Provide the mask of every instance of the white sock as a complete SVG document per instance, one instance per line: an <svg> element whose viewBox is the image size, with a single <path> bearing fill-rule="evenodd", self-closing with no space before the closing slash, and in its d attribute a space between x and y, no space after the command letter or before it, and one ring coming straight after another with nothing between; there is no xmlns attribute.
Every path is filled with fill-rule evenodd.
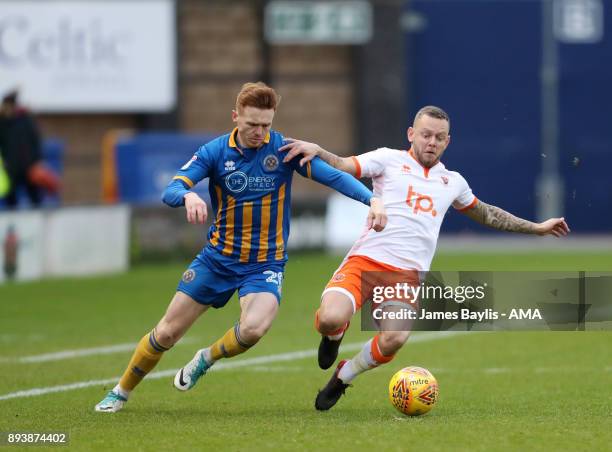
<svg viewBox="0 0 612 452"><path fill-rule="evenodd" d="M338 377L343 383L348 384L361 373L378 366L378 364L371 355L371 349L372 339L370 339L355 356L344 365L340 370Z"/></svg>
<svg viewBox="0 0 612 452"><path fill-rule="evenodd" d="M122 388L121 387L118 383L113 389L113 392L120 395L120 396L126 398L124 399L128 399L131 391L126 390Z"/></svg>
<svg viewBox="0 0 612 452"><path fill-rule="evenodd" d="M204 354L204 358L209 365L210 367L215 362L217 361L212 358L210 347L205 348L200 351Z"/></svg>

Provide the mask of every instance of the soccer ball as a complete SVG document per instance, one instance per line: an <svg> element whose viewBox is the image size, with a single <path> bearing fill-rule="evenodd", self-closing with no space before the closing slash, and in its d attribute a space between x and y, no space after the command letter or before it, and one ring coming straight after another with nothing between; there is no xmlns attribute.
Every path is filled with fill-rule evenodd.
<svg viewBox="0 0 612 452"><path fill-rule="evenodd" d="M438 401L439 389L437 381L433 375L426 369L419 367L406 367L394 374L389 383L389 397L391 402L397 410L404 414L411 416L416 416L424 414L430 411Z"/></svg>

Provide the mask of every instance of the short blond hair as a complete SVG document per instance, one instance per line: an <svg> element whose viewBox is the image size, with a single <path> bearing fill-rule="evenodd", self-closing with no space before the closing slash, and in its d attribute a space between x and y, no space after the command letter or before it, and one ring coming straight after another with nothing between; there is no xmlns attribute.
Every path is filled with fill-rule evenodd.
<svg viewBox="0 0 612 452"><path fill-rule="evenodd" d="M415 116L413 125L421 116L426 115L438 119L446 120L449 125L449 131L450 129L450 120L449 116L445 111L438 107L434 106L425 106L418 111Z"/></svg>

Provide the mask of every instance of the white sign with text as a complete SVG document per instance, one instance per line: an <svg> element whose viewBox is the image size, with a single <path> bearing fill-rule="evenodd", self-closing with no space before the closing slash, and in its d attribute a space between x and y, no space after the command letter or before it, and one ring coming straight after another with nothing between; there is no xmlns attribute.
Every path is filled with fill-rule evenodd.
<svg viewBox="0 0 612 452"><path fill-rule="evenodd" d="M123 204L114 206L78 207L50 210L0 212L0 282L36 280L50 276L80 276L127 271L129 264L129 238L131 209Z"/></svg>
<svg viewBox="0 0 612 452"><path fill-rule="evenodd" d="M175 4L173 0L105 0L65 0L53 1L5 0L0 2L0 93L16 88L20 91L22 102L36 111L51 112L150 111L161 112L171 110L176 102L176 43Z"/></svg>

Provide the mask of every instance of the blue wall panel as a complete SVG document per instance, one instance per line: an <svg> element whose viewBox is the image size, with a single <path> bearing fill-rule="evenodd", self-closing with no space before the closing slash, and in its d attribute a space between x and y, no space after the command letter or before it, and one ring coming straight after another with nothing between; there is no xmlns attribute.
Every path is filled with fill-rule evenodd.
<svg viewBox="0 0 612 452"><path fill-rule="evenodd" d="M610 173L612 165L612 27L612 2L604 1L604 23L606 28L602 41L594 44L560 44L559 48L561 112L560 116L561 136L561 170L566 185L565 198L566 214L574 230L608 232L612 231L612 177Z"/></svg>
<svg viewBox="0 0 612 452"><path fill-rule="evenodd" d="M525 218L534 219L536 214L535 184L542 162L540 115L541 1L412 0L406 10L421 17L424 28L407 33L407 62L409 81L409 102L411 116L423 105L433 104L444 108L451 116L451 143L443 159L447 167L463 174L479 198ZM612 231L612 191L607 172L612 162L612 141L608 135L612 117L612 33L606 33L603 43L577 45L559 44L560 80L560 170L565 182L565 215L574 231ZM484 231L482 227L452 212L445 221L444 231ZM612 24L612 5L606 5L605 24Z"/></svg>

